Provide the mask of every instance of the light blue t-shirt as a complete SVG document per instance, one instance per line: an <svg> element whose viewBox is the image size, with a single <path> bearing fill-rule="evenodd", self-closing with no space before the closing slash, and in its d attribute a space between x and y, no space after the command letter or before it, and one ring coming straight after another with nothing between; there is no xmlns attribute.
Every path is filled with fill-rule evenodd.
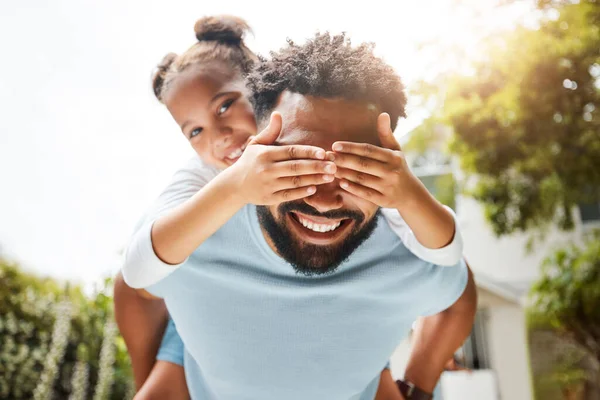
<svg viewBox="0 0 600 400"><path fill-rule="evenodd" d="M262 233L254 206L246 206L193 253L189 260L174 273L148 289L153 294L163 298L185 346L184 362L188 386L193 399L242 400L246 399L275 400L373 400L381 372L395 348L407 335L415 318L437 313L452 305L463 292L467 281L467 269L463 262L457 267L439 267L420 260L407 250L385 222L381 219L372 235L333 274L309 277L296 274L291 266L271 250Z"/></svg>

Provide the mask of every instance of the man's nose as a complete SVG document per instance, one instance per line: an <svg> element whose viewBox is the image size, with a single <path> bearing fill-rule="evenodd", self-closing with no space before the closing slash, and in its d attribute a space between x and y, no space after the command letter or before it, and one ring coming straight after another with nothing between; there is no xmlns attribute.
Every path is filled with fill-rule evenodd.
<svg viewBox="0 0 600 400"><path fill-rule="evenodd" d="M329 183L318 185L316 192L312 195L304 199L306 203L322 213L341 208L343 204L342 190L339 185L339 180L337 179Z"/></svg>

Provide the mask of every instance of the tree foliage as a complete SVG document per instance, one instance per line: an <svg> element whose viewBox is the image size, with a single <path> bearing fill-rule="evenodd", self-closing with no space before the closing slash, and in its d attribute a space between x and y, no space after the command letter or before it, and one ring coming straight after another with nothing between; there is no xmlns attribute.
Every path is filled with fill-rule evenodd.
<svg viewBox="0 0 600 400"><path fill-rule="evenodd" d="M541 320L547 321L560 332L573 340L600 362L600 296L600 234L597 234L582 246L572 245L557 252L544 261L542 278L533 286L531 293L533 301L531 310Z"/></svg>
<svg viewBox="0 0 600 400"><path fill-rule="evenodd" d="M444 123L453 129L450 150L460 158L463 170L478 177L476 185L470 193L485 205L486 215L498 235L547 226L551 222L557 222L562 229L573 227L573 207L578 204L600 201L600 2L582 0L577 2L539 1L546 13L537 29L520 27L509 33L488 40L480 60L471 64L468 73L446 75L436 82L438 95L427 84L420 87L425 97L433 95L444 96L442 109L425 124Z"/></svg>

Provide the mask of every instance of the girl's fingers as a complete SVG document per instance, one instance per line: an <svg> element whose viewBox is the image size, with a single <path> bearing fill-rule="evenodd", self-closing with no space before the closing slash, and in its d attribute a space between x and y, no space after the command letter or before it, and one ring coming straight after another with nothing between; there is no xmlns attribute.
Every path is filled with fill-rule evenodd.
<svg viewBox="0 0 600 400"><path fill-rule="evenodd" d="M384 196L381 193L375 190L347 180L342 180L340 183L340 187L348 192L371 202L375 204L379 204Z"/></svg>
<svg viewBox="0 0 600 400"><path fill-rule="evenodd" d="M379 177L385 175L387 169L387 164L381 161L363 156L347 153L336 153L329 157L334 157L334 161L338 169L343 168L350 169Z"/></svg>
<svg viewBox="0 0 600 400"><path fill-rule="evenodd" d="M391 127L391 120L389 114L383 113L378 116L377 124L377 128L378 134L382 147L393 150L401 151L401 148L394 136Z"/></svg>
<svg viewBox="0 0 600 400"><path fill-rule="evenodd" d="M332 175L322 174L314 174L310 175L300 175L287 177L283 177L275 180L272 185L273 191L277 192L278 191L290 189L300 188L318 185L331 182L336 178Z"/></svg>
<svg viewBox="0 0 600 400"><path fill-rule="evenodd" d="M340 141L333 143L332 148L336 157L338 153L351 154L365 158L376 160L382 162L390 162L393 158L393 152L392 150L380 147L367 143L360 143Z"/></svg>
<svg viewBox="0 0 600 400"><path fill-rule="evenodd" d="M309 187L304 187L287 189L281 190L273 194L271 198L271 204L274 204L296 200L298 200L310 196L316 192L316 186L307 186Z"/></svg>
<svg viewBox="0 0 600 400"><path fill-rule="evenodd" d="M281 130L282 124L282 115L278 112L273 112L271 115L269 125L261 132L257 135L252 138L249 144L271 145L275 142L279 135Z"/></svg>
<svg viewBox="0 0 600 400"><path fill-rule="evenodd" d="M329 161L311 160L302 159L304 160L291 160L278 162L273 164L269 171L273 176L280 177L315 174L327 174L331 175L336 173L337 167L335 163Z"/></svg>
<svg viewBox="0 0 600 400"><path fill-rule="evenodd" d="M265 153L270 161L280 162L281 161L303 159L310 159L325 160L326 151L319 147L304 145L290 145L288 146L273 146L266 151Z"/></svg>
<svg viewBox="0 0 600 400"><path fill-rule="evenodd" d="M335 177L341 179L355 183L366 187L371 188L377 191L381 191L381 187L383 183L383 179L373 175L350 169L344 168L338 168L337 172L335 173Z"/></svg>

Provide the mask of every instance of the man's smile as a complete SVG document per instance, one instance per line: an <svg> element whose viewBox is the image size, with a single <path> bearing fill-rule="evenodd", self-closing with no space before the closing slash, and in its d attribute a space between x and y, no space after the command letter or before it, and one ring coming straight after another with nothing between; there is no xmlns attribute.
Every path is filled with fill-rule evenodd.
<svg viewBox="0 0 600 400"><path fill-rule="evenodd" d="M317 245L328 245L337 242L340 238L344 236L352 229L355 224L355 220L350 218L339 218L335 219L308 215L295 211L291 211L286 214L288 224L300 239L306 242Z"/></svg>

